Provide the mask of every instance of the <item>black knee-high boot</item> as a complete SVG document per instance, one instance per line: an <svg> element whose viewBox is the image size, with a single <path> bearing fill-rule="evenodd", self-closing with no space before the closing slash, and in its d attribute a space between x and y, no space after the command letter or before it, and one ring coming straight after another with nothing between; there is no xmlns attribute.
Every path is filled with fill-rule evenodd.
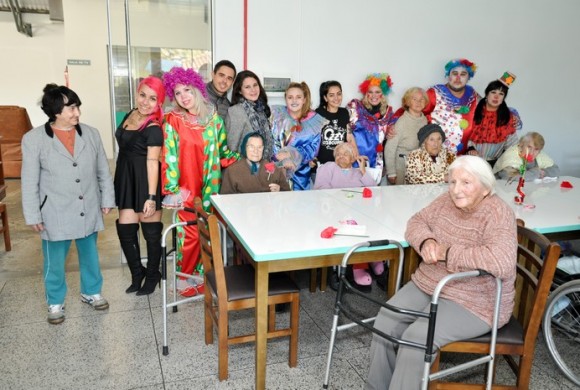
<svg viewBox="0 0 580 390"><path fill-rule="evenodd" d="M121 246L122 249L132 276L132 284L126 289L126 293L130 293L137 292L141 287L142 282L146 275L145 268L142 266L141 261L140 251L138 237L139 223L124 224L120 224L117 219L116 223L117 231Z"/></svg>
<svg viewBox="0 0 580 390"><path fill-rule="evenodd" d="M163 222L155 222L147 223L141 222L142 232L147 244L147 268L145 281L143 285L136 295L147 295L152 293L155 289L161 278L161 274L159 270L161 255L161 239L163 227Z"/></svg>

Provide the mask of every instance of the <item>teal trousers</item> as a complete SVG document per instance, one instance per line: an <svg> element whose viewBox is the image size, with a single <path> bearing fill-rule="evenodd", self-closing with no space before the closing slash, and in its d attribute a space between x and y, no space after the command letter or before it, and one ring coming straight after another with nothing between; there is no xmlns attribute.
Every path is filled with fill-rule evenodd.
<svg viewBox="0 0 580 390"><path fill-rule="evenodd" d="M46 300L49 305L58 304L64 304L67 288L65 274L65 264L72 240L52 241L42 240L42 248L44 256L44 277ZM102 275L100 269L99 258L97 246L97 238L98 234L96 232L86 237L75 240L78 255L80 278L80 292L88 295L92 295L101 293L103 281Z"/></svg>

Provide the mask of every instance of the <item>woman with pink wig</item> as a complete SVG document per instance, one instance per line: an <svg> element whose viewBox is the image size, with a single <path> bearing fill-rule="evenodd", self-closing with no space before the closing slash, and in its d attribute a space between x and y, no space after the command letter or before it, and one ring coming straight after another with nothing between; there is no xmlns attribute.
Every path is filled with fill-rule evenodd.
<svg viewBox="0 0 580 390"><path fill-rule="evenodd" d="M174 109L165 116L162 168L163 192L166 196L163 203L166 207L183 207L193 208L194 197L201 197L204 208L209 211L211 195L219 193L222 175L221 168L225 168L239 159L239 155L229 150L227 146L226 131L222 120L215 111L214 106L209 102L205 84L201 76L192 69L175 67L162 76L168 98L174 102ZM177 241L177 265L180 272L192 275L203 276L203 266L199 259L200 250L197 226L193 225L178 228ZM184 281L180 281L180 294L184 296L193 296L203 292L203 284L190 285ZM180 211L178 217L180 221L192 220L192 213Z"/></svg>
<svg viewBox="0 0 580 390"><path fill-rule="evenodd" d="M150 75L138 84L135 106L124 118L115 133L119 148L114 181L116 202L119 209L119 218L116 222L118 236L131 273L132 284L126 289L126 294L135 292L139 295L147 295L153 292L161 277L159 270L161 251L161 237L163 226L161 219L161 195L159 158L163 141L161 126L163 119L163 111L162 106L165 99L165 89L161 80ZM147 245L147 268L142 266L138 238L139 222Z"/></svg>

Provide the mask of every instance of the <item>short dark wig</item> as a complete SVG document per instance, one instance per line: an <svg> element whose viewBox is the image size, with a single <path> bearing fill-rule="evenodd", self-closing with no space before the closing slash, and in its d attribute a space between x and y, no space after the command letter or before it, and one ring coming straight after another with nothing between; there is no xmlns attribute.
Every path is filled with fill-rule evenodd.
<svg viewBox="0 0 580 390"><path fill-rule="evenodd" d="M79 108L82 104L80 99L74 91L65 86L59 86L53 83L47 84L43 90L43 95L41 103L41 107L45 114L49 117L49 121L52 122L56 120L56 115L60 114L65 106L70 106L75 105Z"/></svg>
<svg viewBox="0 0 580 390"><path fill-rule="evenodd" d="M497 127L504 126L509 123L510 117L510 112L505 99L506 99L508 94L509 88L504 84L498 80L494 80L488 84L485 90L485 96L479 102L474 113L474 124L481 124L483 117L483 109L487 101L487 96L491 91L498 90L502 91L504 94L504 99L499 107L498 106L496 125Z"/></svg>

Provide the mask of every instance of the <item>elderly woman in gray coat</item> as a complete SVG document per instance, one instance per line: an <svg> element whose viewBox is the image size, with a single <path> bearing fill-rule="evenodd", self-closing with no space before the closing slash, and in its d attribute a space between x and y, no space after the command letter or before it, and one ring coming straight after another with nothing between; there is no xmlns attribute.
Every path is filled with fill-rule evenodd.
<svg viewBox="0 0 580 390"><path fill-rule="evenodd" d="M57 324L64 322L64 304L66 293L65 262L72 240L75 240L79 260L81 300L97 310L107 309L110 305L101 295L103 279L100 270L97 242L97 232L104 229L102 214L107 214L115 205L113 184L103 146L98 132L95 128L79 123L81 101L75 92L64 86L49 84L43 89L42 108L49 118L47 123L32 130L25 135L22 142L23 160L21 177L23 210L26 223L35 231L40 233L44 258L44 279L48 311L48 323Z"/></svg>

